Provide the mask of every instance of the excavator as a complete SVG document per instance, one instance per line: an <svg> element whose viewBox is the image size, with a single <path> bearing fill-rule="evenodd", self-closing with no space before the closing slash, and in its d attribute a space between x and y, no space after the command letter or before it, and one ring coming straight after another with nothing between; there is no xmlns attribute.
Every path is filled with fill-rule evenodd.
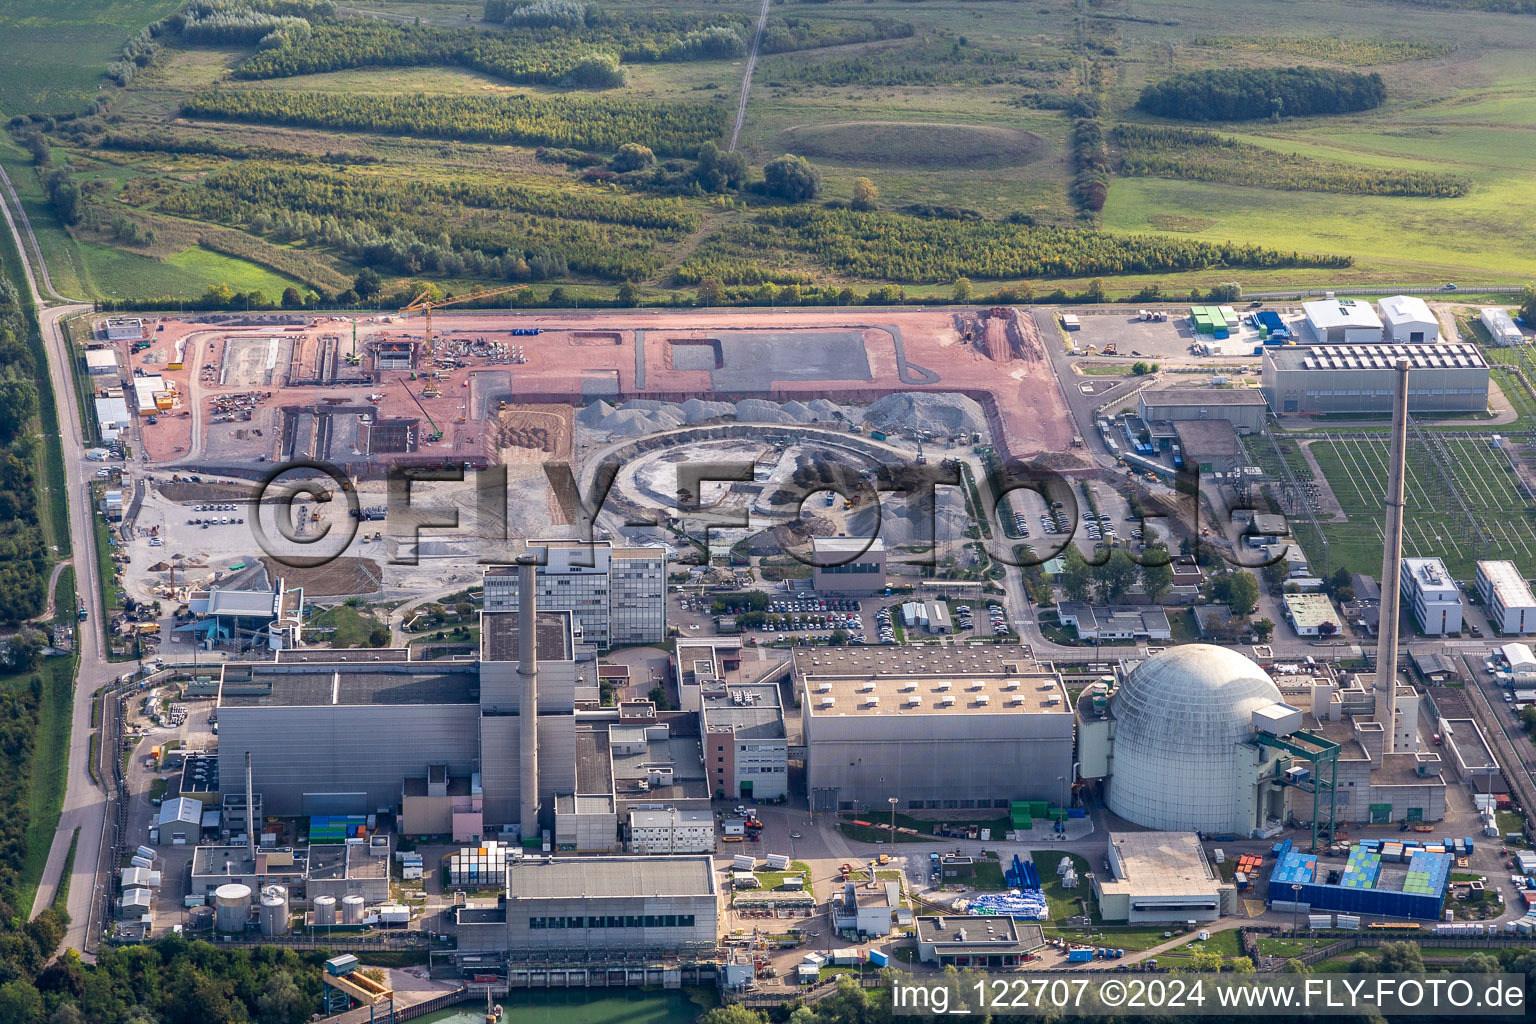
<svg viewBox="0 0 1536 1024"><path fill-rule="evenodd" d="M413 301L398 311L405 316L418 311L424 313L425 323L424 339L426 355L430 358L434 353L434 341L432 333L432 314L434 310L441 307L462 304L507 293L517 289L521 285L512 285L503 287L476 290L460 296L438 300L431 300L431 289L423 290Z"/></svg>

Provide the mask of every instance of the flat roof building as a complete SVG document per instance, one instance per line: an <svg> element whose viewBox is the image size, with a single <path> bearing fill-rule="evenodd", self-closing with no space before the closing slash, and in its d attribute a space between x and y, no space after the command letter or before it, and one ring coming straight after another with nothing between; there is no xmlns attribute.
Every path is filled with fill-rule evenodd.
<svg viewBox="0 0 1536 1024"><path fill-rule="evenodd" d="M716 798L736 799L776 800L788 795L788 753L786 725L777 684L757 685L740 684L706 688L701 696L700 730L710 787Z"/></svg>
<svg viewBox="0 0 1536 1024"><path fill-rule="evenodd" d="M399 660L382 651L335 651L329 663L297 658L258 663L224 663L218 693L221 758L234 765L252 754L254 783L268 815L372 813L397 808L406 792L406 782L441 770L449 779L480 776L482 822L454 821L454 830L478 835L487 827L520 824L519 718L524 711L517 673L519 612L486 612L481 621L482 660L473 662ZM596 687L594 666L573 661L568 612L540 612L535 619L539 653L537 723L539 804L553 815L556 795L575 793L574 704L577 687ZM243 790L243 771L232 770L221 777L228 791Z"/></svg>
<svg viewBox="0 0 1536 1024"><path fill-rule="evenodd" d="M1230 474L1238 472L1248 461L1232 423L1225 419L1175 421L1175 431L1188 467L1197 469L1200 473L1208 475L1214 473Z"/></svg>
<svg viewBox="0 0 1536 1024"><path fill-rule="evenodd" d="M540 609L571 611L580 640L602 650L619 645L658 643L666 639L666 549L661 547L631 547L607 541L590 542L553 539L528 540L527 549L544 557L536 572ZM518 599L517 566L490 566L484 572L484 607L487 612L516 610Z"/></svg>
<svg viewBox="0 0 1536 1024"><path fill-rule="evenodd" d="M1157 924L1188 921L1214 921L1222 915L1222 890L1229 887L1214 872L1195 833L1184 831L1166 832L1150 831L1146 832L1110 833L1108 851L1109 873L1093 872L1093 886L1103 919L1138 924Z"/></svg>
<svg viewBox="0 0 1536 1024"><path fill-rule="evenodd" d="M1368 301L1345 298L1303 302L1304 319L1303 341L1315 344L1348 344L1380 342L1383 336L1383 325Z"/></svg>
<svg viewBox="0 0 1536 1024"><path fill-rule="evenodd" d="M142 318L130 317L109 317L98 323L98 328L102 330L107 340L142 340L145 336L145 322Z"/></svg>
<svg viewBox="0 0 1536 1024"><path fill-rule="evenodd" d="M691 809L671 807L635 809L628 812L629 848L632 853L645 855L698 854L713 854L716 846L716 827L714 813L706 808Z"/></svg>
<svg viewBox="0 0 1536 1024"><path fill-rule="evenodd" d="M1369 344L1266 347L1262 359L1262 387L1270 405L1278 414L1390 414L1396 363L1400 358L1410 361L1409 412L1452 412L1481 413L1487 410L1489 368L1477 346L1468 343L1444 342L1424 345Z"/></svg>
<svg viewBox="0 0 1536 1024"><path fill-rule="evenodd" d="M130 426L130 414L126 400L119 394L115 396L101 397L94 399L97 429L100 440L104 443L110 443Z"/></svg>
<svg viewBox="0 0 1536 1024"><path fill-rule="evenodd" d="M1477 561L1476 584L1490 622L1499 633L1505 635L1521 635L1536 632L1536 601L1527 582L1513 561Z"/></svg>
<svg viewBox="0 0 1536 1024"><path fill-rule="evenodd" d="M742 640L738 637L677 638L675 645L674 666L679 689L680 708L685 711L698 712L702 707L701 688L712 683L725 683L729 675L738 671L742 662Z"/></svg>
<svg viewBox="0 0 1536 1024"><path fill-rule="evenodd" d="M885 805L888 797L897 797L903 807L915 809L1007 807L1012 800L1045 800L1064 805L1069 795L1074 720L1060 676L1051 666L1039 664L1021 646L972 645L936 647L795 649L794 684L801 700L811 808L824 812Z"/></svg>
<svg viewBox="0 0 1536 1024"><path fill-rule="evenodd" d="M1057 608L1061 625L1075 627L1079 639L1105 642L1140 639L1154 641L1165 641L1171 639L1171 626L1164 610L1156 606L1097 607L1081 602L1064 602Z"/></svg>
<svg viewBox="0 0 1536 1024"><path fill-rule="evenodd" d="M1176 423L1188 420L1228 420L1238 433L1256 433L1263 429L1269 408L1264 394L1257 388L1175 386L1148 388L1138 395L1138 409L1140 418L1146 421L1165 420Z"/></svg>
<svg viewBox="0 0 1536 1024"><path fill-rule="evenodd" d="M119 370L116 351L111 348L88 349L85 353L85 361L88 375L95 376L116 375Z"/></svg>
<svg viewBox="0 0 1536 1024"><path fill-rule="evenodd" d="M1440 339L1438 320L1425 302L1417 297L1400 295L1383 298L1378 304L1384 327L1384 341L1396 343L1434 343Z"/></svg>
<svg viewBox="0 0 1536 1024"><path fill-rule="evenodd" d="M720 895L712 858L705 856L659 856L655 857L526 858L507 864L505 890L494 906L473 904L457 909L458 948L462 950L516 950L521 953L570 951L595 959L606 953L629 956L646 952L713 951L718 935Z"/></svg>
<svg viewBox="0 0 1536 1024"><path fill-rule="evenodd" d="M1460 589L1440 558L1406 557L1401 560L1401 593L1422 633L1440 635L1460 632L1462 624Z"/></svg>
<svg viewBox="0 0 1536 1024"><path fill-rule="evenodd" d="M1323 593L1288 593L1283 595L1283 600L1286 617L1298 636L1308 637L1317 636L1338 636L1342 631L1342 625L1329 598Z"/></svg>
<svg viewBox="0 0 1536 1024"><path fill-rule="evenodd" d="M1005 916L918 916L915 921L919 961L963 968L1015 968L1034 958L1031 954L1045 945L1043 930L1039 925Z"/></svg>
<svg viewBox="0 0 1536 1024"><path fill-rule="evenodd" d="M812 585L816 592L855 595L871 595L884 591L887 556L884 542L878 538L817 537L812 539Z"/></svg>

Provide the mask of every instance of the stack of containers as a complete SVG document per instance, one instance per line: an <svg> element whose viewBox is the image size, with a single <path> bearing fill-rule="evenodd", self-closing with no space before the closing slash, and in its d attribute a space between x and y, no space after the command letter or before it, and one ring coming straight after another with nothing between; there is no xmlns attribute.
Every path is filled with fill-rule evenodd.
<svg viewBox="0 0 1536 1024"><path fill-rule="evenodd" d="M1382 861L1392 856L1391 847L1398 844L1384 844L1383 850L1379 852L1367 849L1362 846L1353 847L1338 885L1346 888L1367 889L1374 888L1380 872Z"/></svg>
<svg viewBox="0 0 1536 1024"><path fill-rule="evenodd" d="M480 846L462 849L452 855L449 861L449 884L476 887L499 887L505 884L508 845L489 841Z"/></svg>
<svg viewBox="0 0 1536 1024"><path fill-rule="evenodd" d="M1420 850L1414 853L1401 891L1417 895L1438 896L1445 891L1453 859L1446 854Z"/></svg>
<svg viewBox="0 0 1536 1024"><path fill-rule="evenodd" d="M1271 874L1271 883L1296 884L1310 884L1315 881L1317 862L1316 855L1293 849L1279 861Z"/></svg>
<svg viewBox="0 0 1536 1024"><path fill-rule="evenodd" d="M310 817L309 842L313 845L339 845L352 841L366 840L367 834L366 817L361 815L321 815Z"/></svg>

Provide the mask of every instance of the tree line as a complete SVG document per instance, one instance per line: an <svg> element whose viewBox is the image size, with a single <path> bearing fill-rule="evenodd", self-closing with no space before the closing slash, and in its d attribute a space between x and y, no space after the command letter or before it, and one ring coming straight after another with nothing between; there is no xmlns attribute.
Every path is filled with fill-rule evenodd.
<svg viewBox="0 0 1536 1024"><path fill-rule="evenodd" d="M1343 113L1377 108L1386 98L1386 89L1379 73L1364 74L1318 67L1288 67L1280 68L1221 68L1186 72L1144 87L1136 106L1145 113L1176 119L1202 121L1230 121Z"/></svg>
<svg viewBox="0 0 1536 1024"><path fill-rule="evenodd" d="M759 263L764 254L773 254L787 266L793 258L845 276L922 283L948 283L962 276L977 279L1077 277L1224 268L1343 267L1352 264L1351 256L1286 253L1251 244L1215 243L1158 236L1118 236L1069 227L1039 226L988 220L935 220L892 213L826 209L803 206L762 210L750 220L727 226L678 270L678 281L697 280L701 259L717 265Z"/></svg>
<svg viewBox="0 0 1536 1024"><path fill-rule="evenodd" d="M610 280L640 280L652 274L663 262L659 243L678 240L699 224L699 213L678 199L632 196L570 182L552 186L479 177L421 181L372 172L350 172L259 163L228 165L196 186L179 189L158 202L158 209L182 217L237 227L273 241L326 248L360 264L407 275L431 273L499 280L546 280L576 272Z"/></svg>
<svg viewBox="0 0 1536 1024"><path fill-rule="evenodd" d="M584 96L359 94L266 90L215 90L191 98L183 104L183 116L398 134L405 133L436 138L583 148L613 152L626 142L641 142L660 155L693 155L702 143L718 138L724 130L727 112L719 105Z"/></svg>
<svg viewBox="0 0 1536 1024"><path fill-rule="evenodd" d="M1342 164L1266 148L1208 131L1168 126L1126 124L1115 127L1111 134L1119 153L1114 169L1122 175L1210 181L1277 189L1365 195L1381 195L1449 198L1467 195L1472 186L1468 178L1439 172Z"/></svg>
<svg viewBox="0 0 1536 1024"><path fill-rule="evenodd" d="M46 370L39 366L35 341L36 326L30 302L16 281L0 276L0 624L13 626L43 612L48 563L40 522L36 468L39 442L33 433L32 421L39 411L39 391L34 381Z"/></svg>

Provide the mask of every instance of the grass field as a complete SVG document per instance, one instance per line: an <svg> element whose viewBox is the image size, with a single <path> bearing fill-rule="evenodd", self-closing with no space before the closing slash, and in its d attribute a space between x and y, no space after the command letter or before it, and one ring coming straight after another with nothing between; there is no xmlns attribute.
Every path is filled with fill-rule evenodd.
<svg viewBox="0 0 1536 1024"><path fill-rule="evenodd" d="M45 659L35 671L9 679L0 679L0 686L30 685L34 675L40 682L39 720L27 780L27 835L26 858L21 870L22 884L17 906L28 907L41 877L57 824L65 788L71 721L73 687L76 658L72 655ZM58 583L58 608L63 621L71 619L75 592L73 569L65 569Z"/></svg>
<svg viewBox="0 0 1536 1024"><path fill-rule="evenodd" d="M1491 448L1489 441L1436 433L1431 444L1409 443L1403 549L1406 556L1441 556L1455 579L1472 579L1477 559L1509 557L1524 565L1536 557L1536 521L1508 450ZM1310 449L1350 522L1322 524L1329 539L1329 565L1366 573L1379 569L1381 554L1380 512L1384 494L1388 444L1386 438L1336 438L1311 442Z"/></svg>
<svg viewBox="0 0 1536 1024"><path fill-rule="evenodd" d="M1260 244L1285 252L1348 254L1356 265L1343 269L1247 271L1216 267L1175 273L1122 275L1109 282L1112 295L1155 283L1174 294L1237 277L1246 287L1450 280L1514 283L1536 275L1536 254L1525 240L1536 209L1528 171L1536 150L1536 18L1378 3L1345 5L1309 0L1279 6L1214 0L1049 0L1002 6L980 0L933 4L871 0L859 6L796 4L771 15L812 25L877 18L912 25L911 37L760 55L740 144L754 166L786 150L805 154L822 170L825 199L847 200L860 176L874 180L886 210L921 205L969 210L985 217L1025 216L1046 224L1099 225L1108 232ZM173 45L127 89L98 88L100 71L134 31L177 6L164 0L16 0L0 13L10 56L0 66L0 111L77 111L98 94L112 98L114 129L170 138L201 130L220 140L318 153L345 148L402 169L478 167L514 179L537 175L569 181L576 172L536 162L529 147L471 145L378 135L232 125L197 128L172 119L187 96L210 88L409 95L498 94L513 88L490 75L448 67L363 68L253 82L228 78L253 48ZM1378 71L1388 84L1387 104L1364 114L1209 126L1253 146L1339 165L1445 172L1471 181L1470 194L1450 199L1348 195L1156 178L1115 178L1100 216L1082 221L1067 194L1073 168L1065 102L1091 78L1104 126L1148 120L1133 108L1141 87L1181 70L1299 63ZM63 231L50 215L37 175L9 140L0 145L60 290L83 297L198 295L211 283L275 295L294 280L282 272L192 245L150 256ZM743 61L628 63L627 83L615 96L734 106ZM76 145L60 134L57 148L110 203L144 180L190 182L225 162L222 157L161 156L124 160ZM736 206L716 204L698 235L671 241L641 289L654 297L668 294L667 272L696 250L703 235L728 229L747 215ZM367 9L444 27L471 25L479 3L378 0ZM693 10L751 18L757 7L747 0L662 5L639 0L614 5L625 12ZM1037 291L1081 290L1091 275L1034 282ZM331 274L356 272L333 252L305 243ZM604 297L613 288L575 270L560 278ZM914 297L943 294L948 284L924 283L907 288ZM483 279L446 270L436 276L456 286ZM842 284L830 270L809 267L820 280Z"/></svg>
<svg viewBox="0 0 1536 1024"><path fill-rule="evenodd" d="M331 645L337 648L359 647L367 645L370 632L384 624L365 609L360 609L347 604L339 604L312 617L309 624L316 629L330 629L335 631L328 637Z"/></svg>
<svg viewBox="0 0 1536 1024"><path fill-rule="evenodd" d="M0 63L0 110L7 116L35 111L74 112L96 96L104 67L115 58L125 41L146 25L181 7L180 0L13 0L0 6L0 35L7 55Z"/></svg>

